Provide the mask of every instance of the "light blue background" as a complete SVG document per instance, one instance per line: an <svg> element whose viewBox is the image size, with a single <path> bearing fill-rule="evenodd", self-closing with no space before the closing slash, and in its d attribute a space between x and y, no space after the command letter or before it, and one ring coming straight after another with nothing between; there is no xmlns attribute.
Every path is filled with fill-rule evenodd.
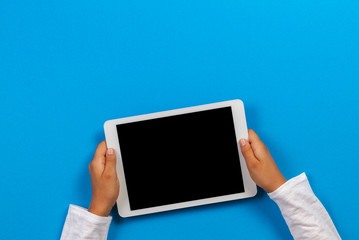
<svg viewBox="0 0 359 240"><path fill-rule="evenodd" d="M359 0L338 1L289 0L261 1L165 0L101 1L86 0L76 1L34 1L0 0L0 146L1 150L0 201L0 239L59 239L70 202L87 208L92 197L88 167L97 144L104 139L103 124L105 120L239 98L243 100L246 108L248 126L256 130L268 146L278 165L288 179L306 171L315 193L326 207L343 239L353 239L359 235L358 220L358 165L359 47ZM290 239L291 235L277 207L260 189L255 198L138 217L121 219L116 214L110 228L109 239Z"/></svg>

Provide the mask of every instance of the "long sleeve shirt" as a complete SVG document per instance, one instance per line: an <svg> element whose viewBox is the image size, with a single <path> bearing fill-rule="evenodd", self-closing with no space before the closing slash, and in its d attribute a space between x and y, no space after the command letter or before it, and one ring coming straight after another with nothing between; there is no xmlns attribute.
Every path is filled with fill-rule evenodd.
<svg viewBox="0 0 359 240"><path fill-rule="evenodd" d="M294 239L309 239L313 240L326 239L341 239L328 213L322 204L313 192L306 177L305 173L303 173L298 176L288 181L273 192L268 194L271 199L278 205Z"/></svg>
<svg viewBox="0 0 359 240"><path fill-rule="evenodd" d="M271 199L278 205L294 239L326 240L333 239L341 239L330 217L324 207L313 192L304 172L298 176L289 180L273 192L268 194ZM107 239L108 229L113 217L101 217L88 212L86 209L72 205L70 206L62 234L61 240L88 239Z"/></svg>

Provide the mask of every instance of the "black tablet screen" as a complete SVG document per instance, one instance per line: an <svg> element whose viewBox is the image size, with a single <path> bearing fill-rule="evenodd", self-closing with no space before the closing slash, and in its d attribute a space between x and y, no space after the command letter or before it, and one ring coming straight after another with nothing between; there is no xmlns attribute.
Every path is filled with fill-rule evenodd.
<svg viewBox="0 0 359 240"><path fill-rule="evenodd" d="M236 139L231 107L226 107L178 115L117 125L119 141L131 211L135 210L183 202L221 196L244 192L244 189L239 159L238 146Z"/></svg>

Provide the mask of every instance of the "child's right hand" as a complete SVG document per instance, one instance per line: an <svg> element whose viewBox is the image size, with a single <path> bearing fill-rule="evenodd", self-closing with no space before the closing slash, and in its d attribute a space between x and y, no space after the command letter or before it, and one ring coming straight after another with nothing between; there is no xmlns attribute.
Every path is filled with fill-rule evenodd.
<svg viewBox="0 0 359 240"><path fill-rule="evenodd" d="M241 150L246 162L250 175L257 185L264 189L265 191L269 193L274 191L287 181L286 180L278 168L268 149L253 130L249 128L249 142L245 139L241 139L239 143L240 143Z"/></svg>

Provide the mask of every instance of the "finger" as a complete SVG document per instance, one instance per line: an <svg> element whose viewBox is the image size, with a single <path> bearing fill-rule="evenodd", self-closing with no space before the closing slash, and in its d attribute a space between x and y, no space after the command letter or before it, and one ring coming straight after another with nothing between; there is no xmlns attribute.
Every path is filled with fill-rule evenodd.
<svg viewBox="0 0 359 240"><path fill-rule="evenodd" d="M250 129L248 131L249 142L252 144L254 143L255 144L263 144L263 143L259 137L254 130Z"/></svg>
<svg viewBox="0 0 359 240"><path fill-rule="evenodd" d="M99 143L95 152L94 159L97 158L97 159L101 158L105 158L107 148L106 145L106 141L101 141L103 142Z"/></svg>
<svg viewBox="0 0 359 240"><path fill-rule="evenodd" d="M240 145L242 154L245 159L247 166L249 169L249 170L253 168L253 166L257 164L259 162L257 158L255 156L250 143L245 139L241 139L240 141Z"/></svg>
<svg viewBox="0 0 359 240"><path fill-rule="evenodd" d="M250 129L248 131L249 137L249 141L252 147L255 157L260 160L264 157L265 157L267 151L267 147L265 145L261 140L257 134L256 134L254 130Z"/></svg>
<svg viewBox="0 0 359 240"><path fill-rule="evenodd" d="M104 170L105 165L106 143L105 141L104 141L99 144L95 152L94 157L89 166L90 173L92 172L96 174L100 174L101 175Z"/></svg>
<svg viewBox="0 0 359 240"><path fill-rule="evenodd" d="M111 148L107 150L106 155L106 160L104 172L105 174L109 173L110 174L116 173L116 155L114 149Z"/></svg>

